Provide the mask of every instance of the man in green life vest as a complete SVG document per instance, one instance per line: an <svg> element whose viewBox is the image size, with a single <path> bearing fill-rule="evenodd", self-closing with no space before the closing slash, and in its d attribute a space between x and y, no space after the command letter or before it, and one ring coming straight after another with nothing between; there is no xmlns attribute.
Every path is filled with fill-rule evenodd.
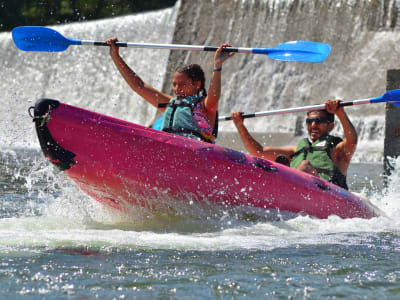
<svg viewBox="0 0 400 300"><path fill-rule="evenodd" d="M355 151L357 143L357 134L355 129L342 106L339 106L340 100L328 100L325 104L325 110L321 110L311 111L307 113L306 125L309 136L310 137L300 140L297 146L275 147L268 146L264 147L251 136L244 124L241 112L232 112L231 116L238 131L244 145L249 153L255 156L274 161L285 162L290 163L290 167L312 174L347 189L346 176L350 161ZM345 136L343 140L339 137L335 137L329 134L334 127L334 118L335 114L341 122Z"/></svg>

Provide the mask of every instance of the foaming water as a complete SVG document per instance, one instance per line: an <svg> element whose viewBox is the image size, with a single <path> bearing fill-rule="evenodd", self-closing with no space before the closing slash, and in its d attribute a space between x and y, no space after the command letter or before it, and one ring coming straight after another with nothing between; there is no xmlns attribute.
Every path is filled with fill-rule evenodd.
<svg viewBox="0 0 400 300"><path fill-rule="evenodd" d="M386 189L378 191L364 191L372 202L385 212L386 216L370 219L342 219L332 216L324 220L283 212L252 209L215 207L211 210L192 206L193 211L187 215L185 210L169 214L154 214L150 211L143 209L132 211L127 215L104 207L84 194L62 173L58 171L46 161L38 151L16 150L2 150L2 157L6 167L2 167L1 178L4 192L1 197L3 214L0 220L0 238L2 246L8 249L39 248L43 247L51 249L68 245L75 247L110 247L144 249L149 248L211 251L218 250L253 249L265 250L300 245L338 244L345 245L356 245L364 242L365 236L376 236L383 232L397 232L400 225L397 216L400 209L398 198L399 193L397 183L400 172L395 168ZM399 160L393 163L398 166Z"/></svg>
<svg viewBox="0 0 400 300"><path fill-rule="evenodd" d="M399 210L397 181L400 173L396 166L386 190L375 191L374 184L358 180L356 187L385 212L386 216L369 219L341 219L335 216L322 220L305 216L248 209L215 208L211 211L193 207L193 214L200 214L196 217L183 215L186 210L172 214L154 214L145 210L131 211L128 216L107 209L84 194L61 172L57 171L37 150L15 149L1 149L0 182L0 210L1 214L0 223L0 295L6 297L30 296L51 299L70 297L127 298L188 298L215 299L216 295L227 297L280 298L289 296L300 298L344 297L344 293L359 298L367 298L372 288L375 294L384 298L389 288L396 299L400 275L396 263L400 247L398 214ZM352 172L359 173L364 168L355 166Z"/></svg>

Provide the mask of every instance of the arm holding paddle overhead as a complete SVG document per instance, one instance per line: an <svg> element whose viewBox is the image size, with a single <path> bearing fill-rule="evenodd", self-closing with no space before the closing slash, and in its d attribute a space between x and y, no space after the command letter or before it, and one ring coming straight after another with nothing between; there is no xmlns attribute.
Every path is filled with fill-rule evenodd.
<svg viewBox="0 0 400 300"><path fill-rule="evenodd" d="M154 106L163 111L165 110L165 107L159 107L159 104L164 104L169 102L173 97L162 92L145 83L126 63L120 56L116 38L111 38L106 41L110 46L110 54L117 68L125 80L132 89L142 97ZM227 44L222 44L217 50L214 59L214 67L210 84L209 93L206 97L204 103L204 110L213 125L215 122L215 117L221 92L221 78L222 64L236 53L232 52L224 52L223 49L231 46ZM191 89L185 77L175 75L181 72L175 72L173 80L173 88L177 96L186 95L186 96L191 95L197 92L197 89L203 89L201 81L199 81L193 84L198 86ZM191 78L195 81L198 78Z"/></svg>
<svg viewBox="0 0 400 300"><path fill-rule="evenodd" d="M342 125L345 137L342 142L336 145L336 147L332 149L331 154L332 159L342 174L346 175L349 164L352 157L356 149L358 138L357 133L352 123L345 112L344 107L340 105L341 101L339 100L328 100L326 104L326 109L328 112L336 115L340 121Z"/></svg>
<svg viewBox="0 0 400 300"><path fill-rule="evenodd" d="M306 122L309 135L309 140L300 140L296 152L292 157L290 166L304 172L314 175L331 182L345 189L348 189L346 176L350 161L355 151L357 143L357 134L350 120L345 112L341 100L328 100L325 104L325 108L323 109L308 111ZM334 120L335 114L339 119L343 127L345 138L343 139L330 135L334 127Z"/></svg>
<svg viewBox="0 0 400 300"><path fill-rule="evenodd" d="M116 38L107 39L107 42L110 46L110 55L117 68L127 83L133 90L147 101L160 110L164 112L161 123L160 130L171 133L211 143L215 142L217 134L216 117L216 113L221 92L221 75L222 65L226 60L234 55L234 53L222 51L230 46L224 43L217 49L214 58L214 68L210 85L210 92L208 96L205 87L205 77L204 72L199 64L190 64L179 68L174 72L172 80L172 89L175 96L167 95L147 84L129 67L119 54L119 46Z"/></svg>
<svg viewBox="0 0 400 300"><path fill-rule="evenodd" d="M316 105L251 113L244 114L240 113L233 113L229 116L219 117L219 120L234 120L236 126L239 132L241 138L247 150L253 155L272 160L278 161L275 155L281 150L290 152L285 153L295 152L286 157L291 159L290 166L297 169L320 177L337 185L347 189L346 177L348 166L357 146L357 134L343 107L348 106L387 102L400 107L400 89L396 89L385 92L382 96L345 102L338 100L328 100L324 105ZM307 111L307 117L306 122L309 135L309 139L301 139L297 147L276 148L272 147L263 147L256 141L251 136L243 124L243 119L257 117L291 113ZM345 138L342 140L328 134L334 128L334 114L338 117L343 127ZM322 163L328 162L329 170L325 166L317 167ZM331 155L324 155L329 152ZM309 148L314 151L308 151ZM280 154L285 155L282 151ZM272 149L272 153L268 151Z"/></svg>
<svg viewBox="0 0 400 300"><path fill-rule="evenodd" d="M204 108L205 112L213 127L214 127L218 105L221 94L221 87L222 67L223 63L230 58L236 54L233 52L224 52L223 50L227 48L232 46L228 44L222 44L216 52L214 56L213 69L211 77L210 85L207 97L204 101Z"/></svg>
<svg viewBox="0 0 400 300"><path fill-rule="evenodd" d="M306 125L309 137L300 140L297 146L277 147L262 147L249 133L243 123L243 117L241 113L232 113L230 117L233 121L246 148L251 154L262 158L283 163L293 168L319 177L347 189L346 177L347 171L351 158L354 153L357 142L357 134L353 126L343 108L343 103L339 100L328 100L323 106L307 112ZM344 139L330 135L334 127L334 114L338 117L343 127L345 135Z"/></svg>
<svg viewBox="0 0 400 300"><path fill-rule="evenodd" d="M243 143L248 152L253 155L261 158L270 160L275 161L278 156L282 155L288 158L296 151L296 146L278 147L264 147L251 136L244 124L244 120L241 112L232 112L231 115L231 119L233 120L236 127Z"/></svg>
<svg viewBox="0 0 400 300"><path fill-rule="evenodd" d="M172 97L158 90L147 84L131 69L121 57L119 53L119 48L116 44L117 40L116 38L111 38L106 41L110 46L110 55L119 72L128 84L133 90L147 101L157 108L163 111L165 110L165 107L161 108L158 107L158 104L163 103L168 103Z"/></svg>

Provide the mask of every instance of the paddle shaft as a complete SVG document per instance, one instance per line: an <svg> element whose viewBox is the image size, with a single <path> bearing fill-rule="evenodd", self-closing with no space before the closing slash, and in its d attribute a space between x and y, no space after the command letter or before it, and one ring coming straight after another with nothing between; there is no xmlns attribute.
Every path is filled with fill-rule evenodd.
<svg viewBox="0 0 400 300"><path fill-rule="evenodd" d="M242 114L243 119L244 118L251 118L265 116L284 114L300 112L325 109L325 104L321 104L323 105L318 105L308 106L293 108L284 109L268 111L252 113ZM366 104L371 103L371 98L367 99L364 99L347 102L342 102L338 105L343 106L348 106ZM222 116L224 117L219 117L218 120L223 121L232 120L230 116ZM379 102L383 102L385 101L381 101ZM374 101L377 102L379 101Z"/></svg>
<svg viewBox="0 0 400 300"><path fill-rule="evenodd" d="M217 51L220 47L208 46L193 45L175 44L166 44L144 43L119 42L114 43L119 47L145 48L158 49L182 50L193 51L206 51L213 52ZM299 50L301 49L293 50L287 50L276 48L248 48L242 47L236 48L232 47L222 48L222 52L252 53L253 54L263 54L267 55L273 53L281 53L293 51L293 53L299 54L308 55L312 54L311 50ZM77 40L76 44L73 39L69 39L73 41L71 44L85 45L96 46L108 46L110 45L103 41ZM317 53L313 53L314 55Z"/></svg>
<svg viewBox="0 0 400 300"><path fill-rule="evenodd" d="M213 52L217 51L218 47L202 46L190 45L168 44L164 44L142 43L132 43L116 42L116 46L121 47L146 48L159 49L184 50L193 51L208 51ZM228 52L249 53L253 53L253 48L234 48L230 47L228 48L223 48L222 52ZM81 40L81 45L108 46L110 45L105 42L99 41ZM272 53L274 49L269 49Z"/></svg>

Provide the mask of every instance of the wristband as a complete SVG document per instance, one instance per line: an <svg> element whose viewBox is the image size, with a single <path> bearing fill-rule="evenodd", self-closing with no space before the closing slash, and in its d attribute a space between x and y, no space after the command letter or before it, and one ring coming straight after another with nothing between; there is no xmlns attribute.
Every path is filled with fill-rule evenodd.
<svg viewBox="0 0 400 300"><path fill-rule="evenodd" d="M222 71L222 67L220 68L215 68L214 67L213 72L221 72Z"/></svg>

